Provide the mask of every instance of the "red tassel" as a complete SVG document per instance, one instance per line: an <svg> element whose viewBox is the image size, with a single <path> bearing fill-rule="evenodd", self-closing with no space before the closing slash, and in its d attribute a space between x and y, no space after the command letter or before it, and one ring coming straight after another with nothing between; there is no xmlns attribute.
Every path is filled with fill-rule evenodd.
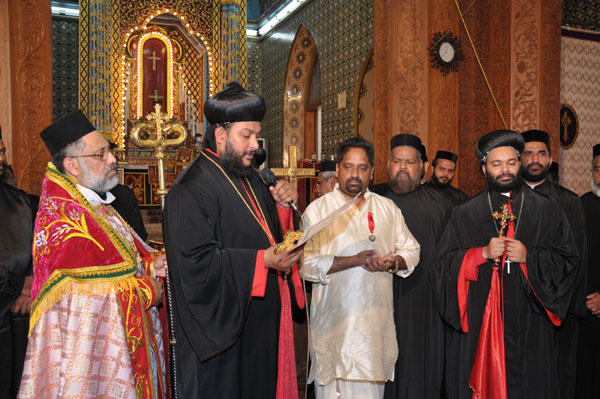
<svg viewBox="0 0 600 399"><path fill-rule="evenodd" d="M288 286L280 275L279 280L281 300L281 312L279 342L278 357L278 373L276 399L297 399L298 397L294 344L293 326L291 310L291 300Z"/></svg>
<svg viewBox="0 0 600 399"><path fill-rule="evenodd" d="M507 399L505 354L503 321L500 306L500 283L498 273L498 267L494 265L490 290L486 305L473 367L471 373L469 380L469 384L473 391L473 399Z"/></svg>

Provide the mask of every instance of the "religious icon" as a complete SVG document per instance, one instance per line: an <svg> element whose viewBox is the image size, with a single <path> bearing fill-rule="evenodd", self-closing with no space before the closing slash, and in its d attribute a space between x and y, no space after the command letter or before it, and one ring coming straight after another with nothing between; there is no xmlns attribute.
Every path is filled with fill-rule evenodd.
<svg viewBox="0 0 600 399"><path fill-rule="evenodd" d="M562 104L560 110L560 130L559 135L562 148L567 149L573 146L576 140L578 133L579 127L579 123L577 115L575 112L574 108L567 104Z"/></svg>

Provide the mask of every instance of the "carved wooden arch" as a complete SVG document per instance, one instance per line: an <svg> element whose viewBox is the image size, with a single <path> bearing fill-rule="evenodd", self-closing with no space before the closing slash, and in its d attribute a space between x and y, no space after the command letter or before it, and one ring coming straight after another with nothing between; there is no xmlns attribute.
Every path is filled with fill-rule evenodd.
<svg viewBox="0 0 600 399"><path fill-rule="evenodd" d="M374 124L370 123L371 130L370 134L364 134L364 129L360 129L359 123L364 116L361 112L361 102L365 97L365 91L370 91L369 97L374 98L374 81L369 82L365 82L365 77L369 72L374 74L373 59L374 48L371 48L363 62L355 90L354 113L354 135L356 136L360 134L364 138L372 142L374 141ZM374 123L374 104L372 104L370 108L372 108L372 113L371 118Z"/></svg>
<svg viewBox="0 0 600 399"><path fill-rule="evenodd" d="M304 135L305 113L306 100L310 95L310 88L312 73L315 64L317 53L315 42L309 31L302 25L300 25L297 32L291 48L288 60L284 89L283 146L283 165L289 165L288 153L287 149L289 145L295 145L297 149L298 160L304 158Z"/></svg>

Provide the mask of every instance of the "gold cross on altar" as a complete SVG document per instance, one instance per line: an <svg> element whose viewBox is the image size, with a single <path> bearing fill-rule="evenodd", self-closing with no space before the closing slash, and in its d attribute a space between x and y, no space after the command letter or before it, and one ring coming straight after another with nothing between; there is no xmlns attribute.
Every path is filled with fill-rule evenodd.
<svg viewBox="0 0 600 399"><path fill-rule="evenodd" d="M156 102L161 99L163 99L163 96L158 95L158 91L156 88L155 91L153 95L149 95L149 98L154 100Z"/></svg>
<svg viewBox="0 0 600 399"><path fill-rule="evenodd" d="M153 71L156 71L156 62L157 60L161 60L161 58L156 56L156 52L154 51L153 50L152 55L153 56L147 57L153 61Z"/></svg>
<svg viewBox="0 0 600 399"><path fill-rule="evenodd" d="M288 146L289 164L289 168L272 168L273 173L278 177L289 177L290 181L296 189L297 187L297 179L315 176L315 168L297 168L297 147L292 145Z"/></svg>

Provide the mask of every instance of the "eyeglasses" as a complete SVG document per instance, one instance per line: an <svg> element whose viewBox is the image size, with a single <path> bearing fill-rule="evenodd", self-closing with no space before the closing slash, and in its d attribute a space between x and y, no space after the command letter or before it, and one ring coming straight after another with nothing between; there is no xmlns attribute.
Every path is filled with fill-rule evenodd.
<svg viewBox="0 0 600 399"><path fill-rule="evenodd" d="M110 147L104 149L100 152L96 154L83 155L68 157L71 158L81 158L90 157L94 158L99 161L107 161L109 157L109 154L112 154L114 157L114 148Z"/></svg>

